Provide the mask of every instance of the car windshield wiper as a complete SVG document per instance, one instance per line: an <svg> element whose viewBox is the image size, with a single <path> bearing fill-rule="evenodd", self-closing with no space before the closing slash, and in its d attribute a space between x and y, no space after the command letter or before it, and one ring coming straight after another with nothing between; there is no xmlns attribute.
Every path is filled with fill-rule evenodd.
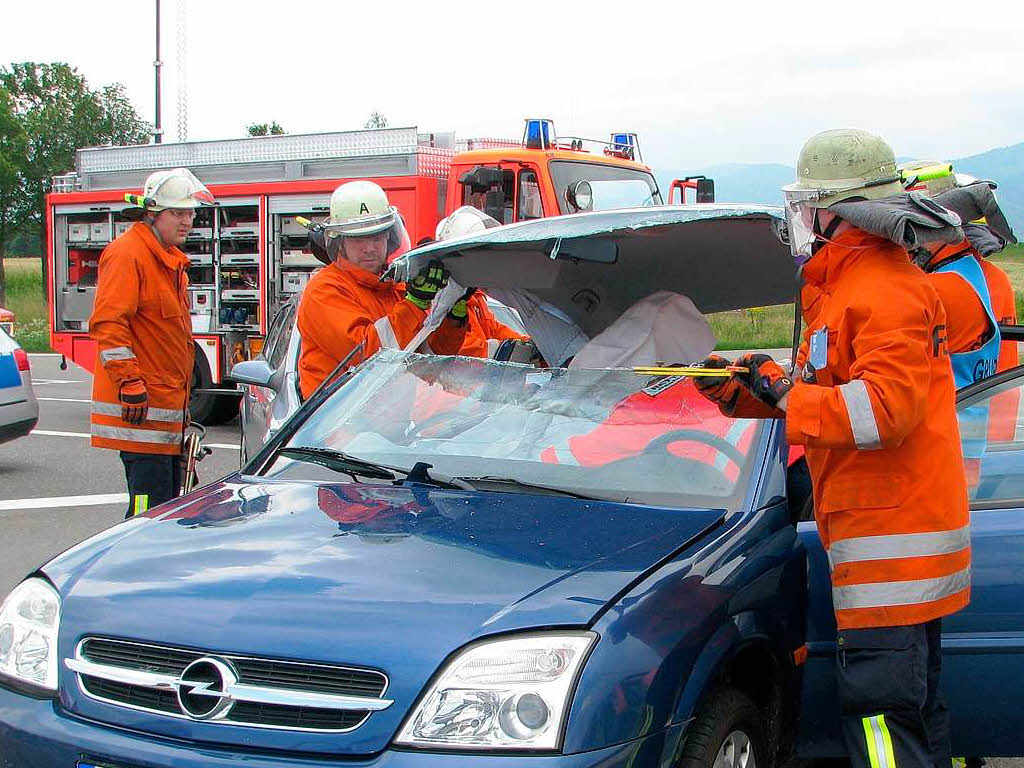
<svg viewBox="0 0 1024 768"><path fill-rule="evenodd" d="M278 455L320 465L340 473L367 478L396 481L396 474L403 476L403 480L444 488L453 488L473 491L473 486L464 481L431 470L431 465L424 462L418 462L410 469L368 461L336 450L320 447L293 446L280 449Z"/></svg>
<svg viewBox="0 0 1024 768"><path fill-rule="evenodd" d="M293 446L282 448L278 451L278 455L297 460L319 465L340 473L374 479L393 480L397 479L394 473L389 467L353 457L341 452L326 448Z"/></svg>
<svg viewBox="0 0 1024 768"><path fill-rule="evenodd" d="M483 476L471 477L466 476L452 478L453 482L460 480L472 484L505 486L516 489L541 491L550 494L586 500L604 500L599 497L585 495L558 487L533 483L510 477L490 476ZM493 490L485 487L481 490Z"/></svg>

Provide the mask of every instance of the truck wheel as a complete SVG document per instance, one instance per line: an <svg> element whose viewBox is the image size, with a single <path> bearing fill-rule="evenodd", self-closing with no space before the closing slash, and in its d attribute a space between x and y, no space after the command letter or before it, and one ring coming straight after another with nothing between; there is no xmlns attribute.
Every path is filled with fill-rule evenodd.
<svg viewBox="0 0 1024 768"><path fill-rule="evenodd" d="M207 361L204 354L197 347L193 369L191 387L190 411L192 420L204 425L209 425L216 408L218 397L200 392L201 389L209 389L213 387L212 378Z"/></svg>
<svg viewBox="0 0 1024 768"><path fill-rule="evenodd" d="M223 396L214 396L214 404L209 423L215 425L227 424L239 416L239 399L235 394ZM228 392L234 391L229 389Z"/></svg>
<svg viewBox="0 0 1024 768"><path fill-rule="evenodd" d="M713 691L689 727L677 768L769 768L767 747L761 713L757 707L746 695L731 687L724 686Z"/></svg>

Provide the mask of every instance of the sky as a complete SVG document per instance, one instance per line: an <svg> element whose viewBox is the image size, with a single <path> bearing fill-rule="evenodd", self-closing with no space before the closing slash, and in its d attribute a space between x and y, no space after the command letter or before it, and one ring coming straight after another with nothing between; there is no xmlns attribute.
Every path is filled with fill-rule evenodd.
<svg viewBox="0 0 1024 768"><path fill-rule="evenodd" d="M821 129L860 127L885 136L899 156L946 160L1024 141L1024 3L990 2L976 5L911 0L765 3L758 1L571 3L362 0L271 2L256 0L163 0L161 49L164 141L179 140L179 96L185 101L188 140L242 137L248 124L276 120L290 133L358 129L374 110L385 115L390 126L418 126L421 131L455 131L458 137L520 138L524 116L551 117L559 134L604 139L614 130L639 132L644 159L653 168L694 169L722 163L794 162L803 141ZM94 87L120 81L145 120L154 119L154 0L41 1L5 5L0 36L0 64L18 61L64 61L76 67Z"/></svg>

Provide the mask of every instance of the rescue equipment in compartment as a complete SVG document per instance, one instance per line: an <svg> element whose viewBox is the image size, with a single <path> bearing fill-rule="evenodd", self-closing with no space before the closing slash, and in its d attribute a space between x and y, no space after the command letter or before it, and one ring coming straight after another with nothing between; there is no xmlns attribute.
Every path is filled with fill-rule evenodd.
<svg viewBox="0 0 1024 768"><path fill-rule="evenodd" d="M184 442L184 460L185 464L182 481L182 495L189 493L199 485L197 465L204 457L212 453L212 448L202 445L202 441L206 434L205 428L197 422L190 422Z"/></svg>

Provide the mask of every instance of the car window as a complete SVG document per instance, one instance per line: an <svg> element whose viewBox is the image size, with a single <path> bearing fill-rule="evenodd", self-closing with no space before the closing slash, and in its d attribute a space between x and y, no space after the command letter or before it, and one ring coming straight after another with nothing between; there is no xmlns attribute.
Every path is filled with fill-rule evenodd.
<svg viewBox="0 0 1024 768"><path fill-rule="evenodd" d="M295 321L296 307L293 302L284 307L275 319L275 323L280 322L268 335L268 349L266 355L268 362L273 369L277 369L283 361L288 346L292 328Z"/></svg>
<svg viewBox="0 0 1024 768"><path fill-rule="evenodd" d="M972 395L961 398L957 407L968 487L973 506L981 508L1024 505L1024 403L1024 369L1015 369L1017 375L994 377L1004 381L981 388Z"/></svg>
<svg viewBox="0 0 1024 768"><path fill-rule="evenodd" d="M542 202L537 174L532 170L524 170L519 173L518 182L517 221L543 218Z"/></svg>

